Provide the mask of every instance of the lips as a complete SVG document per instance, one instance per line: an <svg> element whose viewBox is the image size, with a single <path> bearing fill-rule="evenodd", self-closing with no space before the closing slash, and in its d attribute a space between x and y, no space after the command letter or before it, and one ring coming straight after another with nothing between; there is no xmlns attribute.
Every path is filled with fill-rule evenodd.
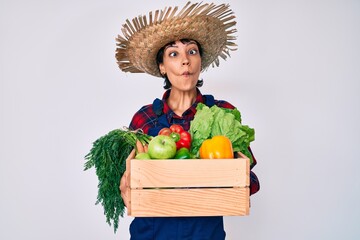
<svg viewBox="0 0 360 240"><path fill-rule="evenodd" d="M181 74L184 76L188 76L192 74L188 71L186 71Z"/></svg>

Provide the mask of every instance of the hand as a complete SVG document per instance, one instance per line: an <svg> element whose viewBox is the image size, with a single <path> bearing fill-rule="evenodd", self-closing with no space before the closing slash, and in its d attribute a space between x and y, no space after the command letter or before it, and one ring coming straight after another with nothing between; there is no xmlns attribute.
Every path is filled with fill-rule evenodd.
<svg viewBox="0 0 360 240"><path fill-rule="evenodd" d="M146 145L148 144L144 145L138 140L137 139L136 146L136 153L140 153L147 152L148 150L148 145Z"/></svg>
<svg viewBox="0 0 360 240"><path fill-rule="evenodd" d="M126 170L121 178L120 183L120 187L119 185L121 196L126 207L130 206L130 175L129 171L130 167L130 160L135 158L136 152L138 153L143 152L147 152L148 148L148 147L146 144L144 147L140 141L137 141L136 144L136 149L133 149L126 160Z"/></svg>
<svg viewBox="0 0 360 240"><path fill-rule="evenodd" d="M126 207L129 207L130 205L130 179L129 166L130 162L129 161L135 157L135 149L133 149L126 160L126 170L121 178L120 183L120 187L119 185L121 196Z"/></svg>

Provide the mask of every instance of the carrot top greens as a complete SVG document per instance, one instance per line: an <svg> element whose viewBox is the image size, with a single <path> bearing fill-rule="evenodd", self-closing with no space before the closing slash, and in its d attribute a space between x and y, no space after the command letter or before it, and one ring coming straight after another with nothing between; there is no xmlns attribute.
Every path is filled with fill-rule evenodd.
<svg viewBox="0 0 360 240"><path fill-rule="evenodd" d="M101 137L94 142L91 150L85 157L86 161L84 165L84 171L89 169L95 167L97 178L98 176L98 192L96 204L97 206L100 202L104 209L104 214L106 217L106 221L110 226L113 222L114 232L117 232L119 217L123 217L125 207L119 188L120 180L126 169L126 160L132 150L136 145L136 141L139 140L144 145L150 141L151 137L145 134L141 131L135 131L116 129L111 131L107 134Z"/></svg>

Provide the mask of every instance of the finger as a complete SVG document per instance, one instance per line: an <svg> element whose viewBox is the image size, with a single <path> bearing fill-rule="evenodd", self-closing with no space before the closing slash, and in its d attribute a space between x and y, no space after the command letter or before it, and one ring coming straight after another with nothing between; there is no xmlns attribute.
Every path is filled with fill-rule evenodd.
<svg viewBox="0 0 360 240"><path fill-rule="evenodd" d="M129 205L130 200L129 198L130 188L126 188L122 191L121 192L121 197L123 201L125 206L128 207Z"/></svg>
<svg viewBox="0 0 360 240"><path fill-rule="evenodd" d="M134 158L136 154L136 152L134 148L130 153L127 160L129 159L129 160Z"/></svg>
<svg viewBox="0 0 360 240"><path fill-rule="evenodd" d="M126 160L126 170L129 170L130 168L130 160L135 158L136 153L134 148L129 155Z"/></svg>
<svg viewBox="0 0 360 240"><path fill-rule="evenodd" d="M147 152L148 152L148 147L147 143L144 147L144 151Z"/></svg>
<svg viewBox="0 0 360 240"><path fill-rule="evenodd" d="M136 142L136 147L137 153L141 153L146 152L144 150L144 146L142 144L138 139Z"/></svg>
<svg viewBox="0 0 360 240"><path fill-rule="evenodd" d="M119 187L122 188L124 187L122 186L126 186L126 179L124 178L124 174L121 178Z"/></svg>
<svg viewBox="0 0 360 240"><path fill-rule="evenodd" d="M121 192L125 191L127 186L127 180L125 176L123 176L120 181L120 183L119 188Z"/></svg>
<svg viewBox="0 0 360 240"><path fill-rule="evenodd" d="M128 197L127 199L127 194L123 193L122 192L121 197L123 200L125 206L127 207L128 205L128 199L127 201Z"/></svg>
<svg viewBox="0 0 360 240"><path fill-rule="evenodd" d="M129 200L128 197L129 189L130 189L127 183L128 183L128 176L127 172L125 172L122 177L120 181L120 187L119 185L120 190L120 194L125 206L127 207L128 205Z"/></svg>
<svg viewBox="0 0 360 240"><path fill-rule="evenodd" d="M125 171L124 178L124 184L126 188L129 188L130 187L129 182L130 184L130 176L127 171Z"/></svg>

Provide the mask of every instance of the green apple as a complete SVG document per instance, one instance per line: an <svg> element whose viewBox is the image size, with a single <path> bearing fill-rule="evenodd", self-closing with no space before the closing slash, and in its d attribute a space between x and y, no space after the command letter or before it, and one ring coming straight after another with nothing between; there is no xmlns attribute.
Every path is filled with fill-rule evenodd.
<svg viewBox="0 0 360 240"><path fill-rule="evenodd" d="M151 139L148 146L148 154L150 155L151 159L170 159L174 157L176 153L176 144L174 140L171 137L163 135L158 135Z"/></svg>
<svg viewBox="0 0 360 240"><path fill-rule="evenodd" d="M144 159L142 160L147 159L151 159L150 155L149 154L145 152L141 152L141 153L136 154L135 159Z"/></svg>

